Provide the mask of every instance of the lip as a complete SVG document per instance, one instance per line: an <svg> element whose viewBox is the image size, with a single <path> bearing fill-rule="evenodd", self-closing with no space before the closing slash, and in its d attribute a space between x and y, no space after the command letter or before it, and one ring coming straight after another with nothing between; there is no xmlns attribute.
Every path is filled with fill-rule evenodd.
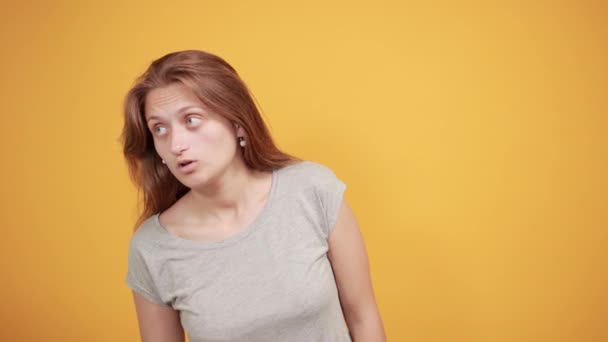
<svg viewBox="0 0 608 342"><path fill-rule="evenodd" d="M184 161L179 161L177 164L177 168L180 172L185 173L189 173L191 172L196 168L196 164L197 162L193 160L188 164L184 166L180 166L180 163L187 161L190 161L188 160L182 160Z"/></svg>

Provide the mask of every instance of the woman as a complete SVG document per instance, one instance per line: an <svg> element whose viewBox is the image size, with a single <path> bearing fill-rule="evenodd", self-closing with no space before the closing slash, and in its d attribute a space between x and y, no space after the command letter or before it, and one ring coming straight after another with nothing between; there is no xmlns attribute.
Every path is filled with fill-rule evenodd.
<svg viewBox="0 0 608 342"><path fill-rule="evenodd" d="M288 155L276 147L246 86L232 67L220 57L203 51L189 50L168 54L153 62L128 93L124 103L125 121L121 137L131 177L143 195L144 208L130 240L126 283L132 290L142 341L184 341L184 330L191 341L385 341L385 336L371 285L365 248L355 218L342 196L346 186L327 166Z"/></svg>

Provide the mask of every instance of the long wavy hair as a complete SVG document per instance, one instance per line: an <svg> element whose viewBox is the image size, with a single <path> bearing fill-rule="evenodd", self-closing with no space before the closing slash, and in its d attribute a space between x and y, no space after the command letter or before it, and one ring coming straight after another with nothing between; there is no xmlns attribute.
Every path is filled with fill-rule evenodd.
<svg viewBox="0 0 608 342"><path fill-rule="evenodd" d="M179 182L162 162L155 149L152 136L145 122L144 116L146 95L153 89L167 86L175 82L180 82L192 90L208 109L243 127L248 137L247 148L240 149L245 163L252 170L267 171L294 163L302 159L281 151L275 144L267 127L264 122L249 90L234 68L219 56L199 50L187 50L170 53L153 61L144 73L138 77L124 99L124 124L120 138L131 181L136 185L139 198L143 199L143 209L133 228L134 232L151 215L166 210L190 189Z"/></svg>

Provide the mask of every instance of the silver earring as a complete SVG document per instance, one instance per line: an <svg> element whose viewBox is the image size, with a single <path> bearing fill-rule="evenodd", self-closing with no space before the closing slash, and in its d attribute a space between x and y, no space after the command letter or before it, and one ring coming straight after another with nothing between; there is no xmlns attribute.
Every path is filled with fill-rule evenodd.
<svg viewBox="0 0 608 342"><path fill-rule="evenodd" d="M244 138L245 137L239 137L238 140L239 138L239 143L241 147L245 147L246 146L246 142Z"/></svg>
<svg viewBox="0 0 608 342"><path fill-rule="evenodd" d="M162 158L162 163L165 164L166 164L165 160L163 159Z"/></svg>

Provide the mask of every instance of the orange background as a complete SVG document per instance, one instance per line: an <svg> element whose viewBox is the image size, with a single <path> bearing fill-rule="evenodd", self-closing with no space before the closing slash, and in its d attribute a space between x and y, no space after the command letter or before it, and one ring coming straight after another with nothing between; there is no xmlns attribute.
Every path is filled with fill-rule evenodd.
<svg viewBox="0 0 608 342"><path fill-rule="evenodd" d="M139 335L130 291L125 284L128 241L137 210L135 190L130 184L118 141L122 125L121 100L135 78L154 59L174 50L202 49L222 56L237 69L255 96L280 147L303 158L326 163L348 186L346 194L357 216L368 248L374 287L389 341L606 341L608 309L608 117L608 6L603 1L484 2L418 1L311 1L303 2L261 1L147 1L143 2L25 1L3 5L0 14L0 54L2 222L0 249L3 271L0 341L136 341Z"/></svg>

